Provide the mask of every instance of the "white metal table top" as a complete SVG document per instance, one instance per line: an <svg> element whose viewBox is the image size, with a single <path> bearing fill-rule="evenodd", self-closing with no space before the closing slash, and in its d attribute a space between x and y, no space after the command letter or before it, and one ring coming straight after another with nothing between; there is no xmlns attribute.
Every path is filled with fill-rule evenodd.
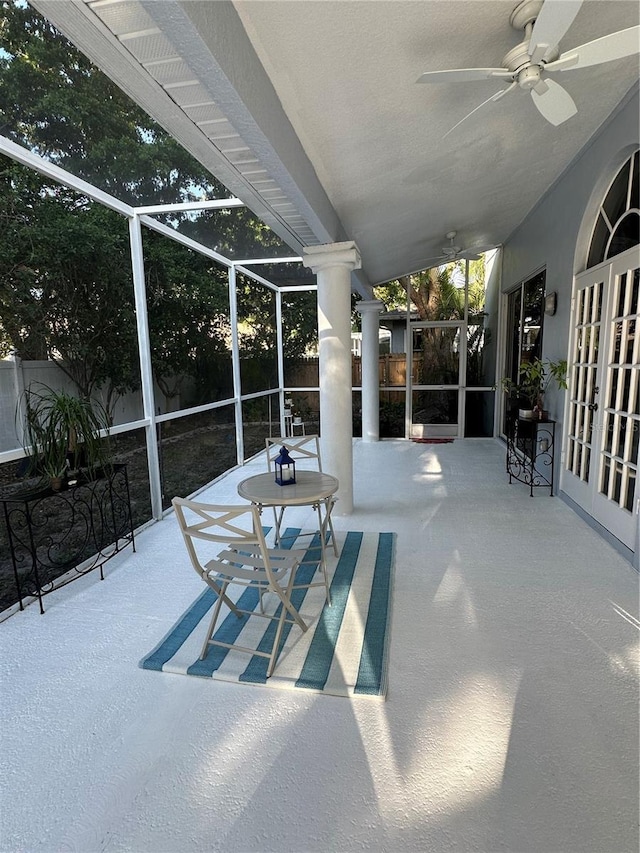
<svg viewBox="0 0 640 853"><path fill-rule="evenodd" d="M274 473L270 472L252 476L240 482L237 487L239 495L253 503L265 506L299 506L309 505L325 500L337 492L339 485L338 479L332 475L316 471L296 471L296 483L281 486L276 483Z"/></svg>

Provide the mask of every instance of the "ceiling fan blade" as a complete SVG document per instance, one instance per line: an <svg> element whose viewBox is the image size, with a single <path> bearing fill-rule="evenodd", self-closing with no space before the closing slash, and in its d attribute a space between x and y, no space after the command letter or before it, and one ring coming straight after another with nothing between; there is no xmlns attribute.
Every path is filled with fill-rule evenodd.
<svg viewBox="0 0 640 853"><path fill-rule="evenodd" d="M424 264L420 269L424 269L428 267L429 264L442 263L445 259L446 256L442 255L429 258L418 259L417 263Z"/></svg>
<svg viewBox="0 0 640 853"><path fill-rule="evenodd" d="M452 127L443 137L443 139L449 135L467 119L484 106L490 102L498 100L518 85L516 81L507 88L499 91L481 103Z"/></svg>
<svg viewBox="0 0 640 853"><path fill-rule="evenodd" d="M486 246L481 246L464 250L458 255L458 258L472 261L477 260L481 257L481 255L495 248L495 245L488 245Z"/></svg>
<svg viewBox="0 0 640 853"><path fill-rule="evenodd" d="M640 53L640 26L635 26L604 36L575 48L563 54L555 61L548 64L545 70L552 71L561 71L577 69L603 63L635 54Z"/></svg>
<svg viewBox="0 0 640 853"><path fill-rule="evenodd" d="M512 78L513 74L508 69L500 68L468 68L466 69L455 69L440 71L426 72L421 75L416 82L421 83L444 83L467 82L476 80L495 79L493 78L503 79Z"/></svg>
<svg viewBox="0 0 640 853"><path fill-rule="evenodd" d="M547 54L557 46L573 22L584 0L545 0L541 10L534 24L529 45L528 52L531 57L532 62L537 63L544 59Z"/></svg>
<svg viewBox="0 0 640 853"><path fill-rule="evenodd" d="M572 98L564 88L551 79L544 80L546 87L544 91L531 90L531 94L534 104L546 120L557 127L577 113L577 108Z"/></svg>

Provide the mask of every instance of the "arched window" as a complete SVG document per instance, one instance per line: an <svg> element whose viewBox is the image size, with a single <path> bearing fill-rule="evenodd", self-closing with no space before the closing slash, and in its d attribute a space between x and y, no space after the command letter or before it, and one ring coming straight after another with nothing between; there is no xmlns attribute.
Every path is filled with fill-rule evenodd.
<svg viewBox="0 0 640 853"><path fill-rule="evenodd" d="M640 243L640 184L639 171L640 151L636 151L624 164L613 181L600 207L589 248L587 268L590 268L627 250Z"/></svg>

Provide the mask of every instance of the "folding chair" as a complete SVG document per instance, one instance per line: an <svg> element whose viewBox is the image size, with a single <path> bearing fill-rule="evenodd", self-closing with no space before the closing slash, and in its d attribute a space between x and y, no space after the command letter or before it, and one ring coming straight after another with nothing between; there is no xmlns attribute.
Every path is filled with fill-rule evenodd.
<svg viewBox="0 0 640 853"><path fill-rule="evenodd" d="M274 461L282 447L286 447L287 451L298 467L309 470L317 470L322 472L322 466L319 437L316 433L297 437L295 436L284 438L273 437L265 439L268 471L272 472L274 468ZM333 546L335 555L338 556L338 552L334 529L331 517L331 512L338 498L333 497L327 509L329 533L329 540ZM276 532L276 542L280 543L280 533L282 520L284 515L285 507L274 508L274 513Z"/></svg>
<svg viewBox="0 0 640 853"><path fill-rule="evenodd" d="M297 624L304 633L308 627L291 601L293 591L313 584L296 584L295 579L304 551L268 548L266 544L258 509L252 505L235 506L206 504L175 497L172 502L191 562L198 575L215 593L217 597L200 656L203 660L212 644L268 658L267 678L273 673L279 653L279 646L285 624ZM245 615L273 620L278 623L270 650L261 650L219 640L213 635L224 605L239 618ZM260 608L252 610L241 609L227 594L230 586L254 588L259 598ZM225 545L214 558L202 563L195 540ZM263 596L271 591L276 597L276 607L274 613L265 613L263 605Z"/></svg>

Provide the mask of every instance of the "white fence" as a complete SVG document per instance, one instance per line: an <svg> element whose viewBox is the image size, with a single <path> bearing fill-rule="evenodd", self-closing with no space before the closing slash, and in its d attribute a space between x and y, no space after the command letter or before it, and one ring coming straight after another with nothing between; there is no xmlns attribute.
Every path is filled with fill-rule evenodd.
<svg viewBox="0 0 640 853"><path fill-rule="evenodd" d="M72 381L55 363L48 361L26 361L7 359L0 361L0 452L16 450L23 446L20 430L20 419L16 417L17 409L23 391L31 384L43 383L51 387L73 393L77 393L77 389ZM133 392L118 398L113 409L113 426L139 420L144 417L141 392ZM157 386L155 392L157 404L162 407L163 412L174 410L178 404L177 400L168 401ZM105 400L99 393L96 398L104 404Z"/></svg>

